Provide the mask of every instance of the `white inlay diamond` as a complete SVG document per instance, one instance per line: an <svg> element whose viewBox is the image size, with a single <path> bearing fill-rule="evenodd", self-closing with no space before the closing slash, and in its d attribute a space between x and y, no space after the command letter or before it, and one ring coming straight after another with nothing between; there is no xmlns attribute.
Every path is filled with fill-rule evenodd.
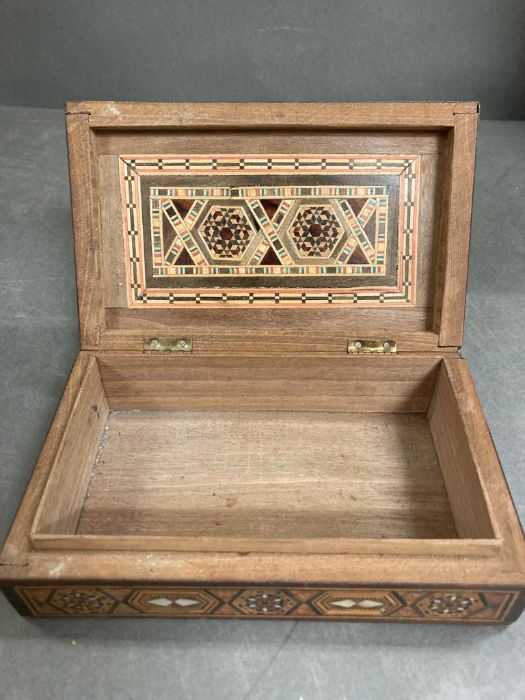
<svg viewBox="0 0 525 700"><path fill-rule="evenodd" d="M166 598L162 597L162 598L153 599L148 602L151 603L149 604L163 607L167 607L171 606L174 602L173 600Z"/></svg>
<svg viewBox="0 0 525 700"><path fill-rule="evenodd" d="M332 602L332 606L337 606L343 608L350 608L354 607L357 603L355 600L349 599L342 599L344 600L340 600Z"/></svg>
<svg viewBox="0 0 525 700"><path fill-rule="evenodd" d="M381 607L385 604L383 602L372 600L364 600L360 602L359 603L359 607L364 608L368 608Z"/></svg>
<svg viewBox="0 0 525 700"><path fill-rule="evenodd" d="M149 601L149 604L158 606L163 607L168 607L174 604L181 607L187 607L200 604L198 600L186 598L169 599L165 597L160 597Z"/></svg>

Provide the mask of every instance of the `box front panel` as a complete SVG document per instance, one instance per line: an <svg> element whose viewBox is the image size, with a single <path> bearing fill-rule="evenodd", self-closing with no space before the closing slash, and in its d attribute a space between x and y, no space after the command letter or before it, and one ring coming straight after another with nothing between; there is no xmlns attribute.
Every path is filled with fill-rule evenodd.
<svg viewBox="0 0 525 700"><path fill-rule="evenodd" d="M92 617L156 617L179 618L204 617L236 617L250 619L264 618L329 619L355 621L405 621L459 623L502 623L512 621L520 612L523 601L520 591L504 590L381 588L341 588L277 586L245 587L227 585L197 586L128 585L114 586L94 583L82 585L53 585L25 586L12 589L8 594L23 613L39 617L85 616Z"/></svg>

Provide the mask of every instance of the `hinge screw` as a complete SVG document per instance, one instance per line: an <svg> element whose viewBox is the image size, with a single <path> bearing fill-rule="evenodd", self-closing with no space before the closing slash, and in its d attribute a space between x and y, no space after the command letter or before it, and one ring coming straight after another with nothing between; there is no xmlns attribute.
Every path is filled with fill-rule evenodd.
<svg viewBox="0 0 525 700"><path fill-rule="evenodd" d="M155 349L156 348L159 346L159 341L156 339L152 339L150 343L150 347Z"/></svg>
<svg viewBox="0 0 525 700"><path fill-rule="evenodd" d="M362 345L363 344L359 341L356 341L355 344L356 349L361 349Z"/></svg>
<svg viewBox="0 0 525 700"><path fill-rule="evenodd" d="M383 346L385 350L389 350L390 348L390 344L389 342L385 342L383 345Z"/></svg>
<svg viewBox="0 0 525 700"><path fill-rule="evenodd" d="M188 343L186 340L182 339L178 341L178 345L179 349L183 350L187 349L188 345Z"/></svg>

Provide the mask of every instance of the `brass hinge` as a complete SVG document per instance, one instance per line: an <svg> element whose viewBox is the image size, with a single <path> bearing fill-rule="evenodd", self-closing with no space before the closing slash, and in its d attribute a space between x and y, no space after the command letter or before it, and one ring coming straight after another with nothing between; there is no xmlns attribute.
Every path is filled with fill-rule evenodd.
<svg viewBox="0 0 525 700"><path fill-rule="evenodd" d="M350 354L397 354L397 342L394 340L383 340L361 339L353 339L348 340L347 351Z"/></svg>
<svg viewBox="0 0 525 700"><path fill-rule="evenodd" d="M162 354L191 353L193 350L193 342L191 338L178 338L174 339L164 338L152 338L144 340L143 353Z"/></svg>

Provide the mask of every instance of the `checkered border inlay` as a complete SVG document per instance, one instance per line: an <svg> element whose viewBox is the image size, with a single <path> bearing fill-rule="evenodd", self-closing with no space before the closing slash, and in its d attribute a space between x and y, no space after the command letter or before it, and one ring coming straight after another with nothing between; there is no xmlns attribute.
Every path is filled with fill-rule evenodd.
<svg viewBox="0 0 525 700"><path fill-rule="evenodd" d="M414 305L416 297L416 259L420 156L403 156L303 155L299 156L281 155L203 155L171 156L125 155L120 157L120 167L128 296L129 307L162 308L166 306L191 307L196 305L211 306L239 305L274 306L322 306L327 304L373 306L383 305L396 306ZM305 174L399 175L399 194L397 287L376 286L307 288L230 288L226 286L193 288L147 287L144 247L144 234L141 202L141 176L164 174L187 176L190 172L196 175L253 175L267 173L290 175ZM322 268L317 268L297 274L322 274ZM152 271L160 278L164 272L161 267ZM263 270L262 274L275 274L272 270ZM235 274L241 271L231 270L230 274ZM177 190L177 185L166 189ZM378 274L370 269L369 274Z"/></svg>

